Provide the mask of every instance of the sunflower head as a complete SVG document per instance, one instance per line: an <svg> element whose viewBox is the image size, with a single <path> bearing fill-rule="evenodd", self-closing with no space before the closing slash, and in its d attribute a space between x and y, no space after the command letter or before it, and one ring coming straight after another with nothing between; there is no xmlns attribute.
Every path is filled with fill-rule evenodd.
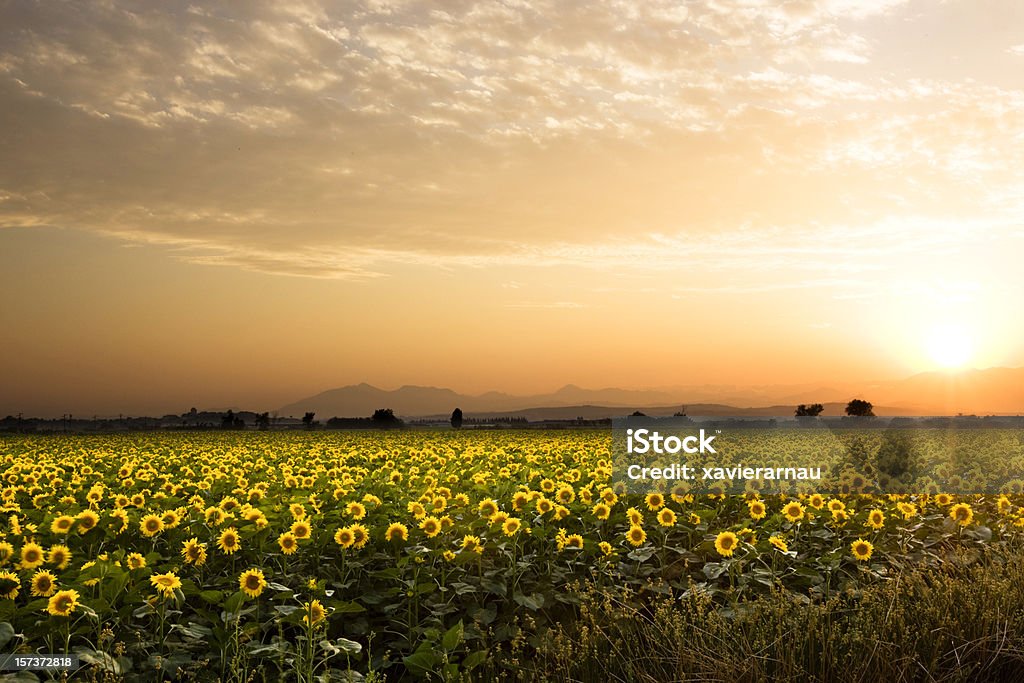
<svg viewBox="0 0 1024 683"><path fill-rule="evenodd" d="M343 548L350 548L355 542L355 536L351 528L347 527L344 527L337 530L334 537L335 542Z"/></svg>
<svg viewBox="0 0 1024 683"><path fill-rule="evenodd" d="M626 532L626 538L629 543L634 546L637 547L641 546L646 540L646 533L642 527L634 525Z"/></svg>
<svg viewBox="0 0 1024 683"><path fill-rule="evenodd" d="M260 569L252 568L245 571L240 575L239 580L240 590L246 594L249 598L256 598L262 593L267 584L264 575Z"/></svg>
<svg viewBox="0 0 1024 683"><path fill-rule="evenodd" d="M404 524L398 523L392 523L387 528L385 532L385 540L390 541L397 541L395 540L406 541L408 538L408 529Z"/></svg>
<svg viewBox="0 0 1024 683"><path fill-rule="evenodd" d="M47 612L54 616L67 617L71 615L77 607L79 603L79 593L74 590L62 590L50 597L47 607Z"/></svg>
<svg viewBox="0 0 1024 683"><path fill-rule="evenodd" d="M873 546L869 541L862 539L857 539L851 543L851 551L854 557L859 561L867 561L871 558L873 551Z"/></svg>
<svg viewBox="0 0 1024 683"><path fill-rule="evenodd" d="M728 531L718 533L714 543L716 551L723 557L731 557L737 547L739 540L735 533Z"/></svg>
<svg viewBox="0 0 1024 683"><path fill-rule="evenodd" d="M56 590L56 578L51 572L44 570L39 570L33 575L31 583L31 595L38 597L50 597Z"/></svg>
<svg viewBox="0 0 1024 683"><path fill-rule="evenodd" d="M326 618L326 611L319 600L315 599L309 602L303 604L304 613L303 620L307 627L314 627Z"/></svg>

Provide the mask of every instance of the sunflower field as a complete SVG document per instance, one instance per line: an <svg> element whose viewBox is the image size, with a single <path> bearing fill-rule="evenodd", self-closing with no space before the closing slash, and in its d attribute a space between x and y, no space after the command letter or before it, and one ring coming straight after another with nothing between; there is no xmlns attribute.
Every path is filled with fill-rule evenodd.
<svg viewBox="0 0 1024 683"><path fill-rule="evenodd" d="M682 491L631 495L612 485L609 434L601 431L406 431L385 432L148 433L98 436L9 436L0 442L0 652L77 654L82 668L71 675L84 680L314 681L435 679L552 679L556 674L532 669L571 624L604 598L630 607L638 620L657 604L699 601L707 619L737 621L763 600L818 606L858 599L915 571L940 576L946 567L993 566L1001 576L1024 554L1024 510L1020 493L967 496L938 493L878 495L690 495ZM62 675L20 672L14 681Z"/></svg>

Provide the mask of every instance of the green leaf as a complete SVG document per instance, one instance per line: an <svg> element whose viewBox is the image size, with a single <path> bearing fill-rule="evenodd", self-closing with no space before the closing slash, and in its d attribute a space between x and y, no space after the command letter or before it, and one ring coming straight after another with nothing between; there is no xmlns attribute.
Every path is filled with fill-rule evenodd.
<svg viewBox="0 0 1024 683"><path fill-rule="evenodd" d="M223 592L218 590L206 590L199 593L200 597L205 601L211 604L218 604L223 598Z"/></svg>
<svg viewBox="0 0 1024 683"><path fill-rule="evenodd" d="M480 581L481 587L491 593L501 596L505 596L507 593L507 584L503 579L488 577L483 577Z"/></svg>
<svg viewBox="0 0 1024 683"><path fill-rule="evenodd" d="M349 640L345 638L337 638L336 645L347 654L350 655L358 654L362 649L362 645L355 641Z"/></svg>
<svg viewBox="0 0 1024 683"><path fill-rule="evenodd" d="M224 604L224 610L231 612L237 611L243 603L245 599L245 595L242 591L237 591L226 600Z"/></svg>
<svg viewBox="0 0 1024 683"><path fill-rule="evenodd" d="M708 562L704 565L703 570L704 575L710 580L714 580L718 578L726 571L726 567L719 563Z"/></svg>
<svg viewBox="0 0 1024 683"><path fill-rule="evenodd" d="M427 674L435 669L440 660L437 654L430 650L423 650L421 649L403 658L403 662L410 672L423 676Z"/></svg>
<svg viewBox="0 0 1024 683"><path fill-rule="evenodd" d="M518 591L513 597L513 600L518 604L532 611L536 611L542 608L546 597L541 593L537 593L532 595L526 595Z"/></svg>
<svg viewBox="0 0 1024 683"><path fill-rule="evenodd" d="M441 642L442 647L447 651L452 651L463 641L464 626L461 620L458 623L445 632Z"/></svg>
<svg viewBox="0 0 1024 683"><path fill-rule="evenodd" d="M7 622L0 622L0 649L2 649L16 634L11 624Z"/></svg>
<svg viewBox="0 0 1024 683"><path fill-rule="evenodd" d="M357 613L365 611L365 608L357 603L350 601L332 601L329 605L333 607L336 614Z"/></svg>
<svg viewBox="0 0 1024 683"><path fill-rule="evenodd" d="M471 653L465 657L462 663L463 667L468 670L480 665L486 661L487 655L487 650L480 650Z"/></svg>
<svg viewBox="0 0 1024 683"><path fill-rule="evenodd" d="M103 669L116 675L122 674L122 668L119 662L109 654L94 651L77 645L73 650L83 662Z"/></svg>

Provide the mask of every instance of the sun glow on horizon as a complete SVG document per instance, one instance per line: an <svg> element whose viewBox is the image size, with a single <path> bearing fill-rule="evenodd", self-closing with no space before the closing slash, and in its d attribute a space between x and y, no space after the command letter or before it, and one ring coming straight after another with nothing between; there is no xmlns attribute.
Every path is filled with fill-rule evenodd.
<svg viewBox="0 0 1024 683"><path fill-rule="evenodd" d="M942 325L934 328L929 331L925 340L925 345L928 355L934 363L945 369L956 369L965 366L972 358L974 351L974 346L971 337L966 329L957 325Z"/></svg>

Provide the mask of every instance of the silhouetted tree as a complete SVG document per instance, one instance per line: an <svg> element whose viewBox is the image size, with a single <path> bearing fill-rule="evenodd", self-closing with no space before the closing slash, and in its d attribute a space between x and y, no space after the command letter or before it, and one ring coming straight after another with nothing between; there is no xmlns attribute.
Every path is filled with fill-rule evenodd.
<svg viewBox="0 0 1024 683"><path fill-rule="evenodd" d="M803 404L798 405L795 412L795 417L817 417L823 412L824 406L819 403L807 405Z"/></svg>
<svg viewBox="0 0 1024 683"><path fill-rule="evenodd" d="M269 429L270 423L270 419L269 412L264 412L257 415L256 422L258 429L263 430Z"/></svg>
<svg viewBox="0 0 1024 683"><path fill-rule="evenodd" d="M861 417L874 417L873 406L870 402L860 399L853 399L848 404L845 409L846 414L850 416Z"/></svg>
<svg viewBox="0 0 1024 683"><path fill-rule="evenodd" d="M461 428L463 421L463 413L460 408L456 408L453 412L450 419L451 426L455 429Z"/></svg>
<svg viewBox="0 0 1024 683"><path fill-rule="evenodd" d="M235 424L235 418L233 410L228 410L222 417L222 421L221 426L225 429L229 429L234 428Z"/></svg>
<svg viewBox="0 0 1024 683"><path fill-rule="evenodd" d="M388 408L386 409L377 409L370 419L375 427L387 429L400 427L404 426L403 421L396 417L392 409Z"/></svg>
<svg viewBox="0 0 1024 683"><path fill-rule="evenodd" d="M632 417L646 417L646 414L638 410L631 414Z"/></svg>
<svg viewBox="0 0 1024 683"><path fill-rule="evenodd" d="M314 422L315 412L306 412L302 419L302 423L305 425L306 429L312 429L312 427Z"/></svg>

